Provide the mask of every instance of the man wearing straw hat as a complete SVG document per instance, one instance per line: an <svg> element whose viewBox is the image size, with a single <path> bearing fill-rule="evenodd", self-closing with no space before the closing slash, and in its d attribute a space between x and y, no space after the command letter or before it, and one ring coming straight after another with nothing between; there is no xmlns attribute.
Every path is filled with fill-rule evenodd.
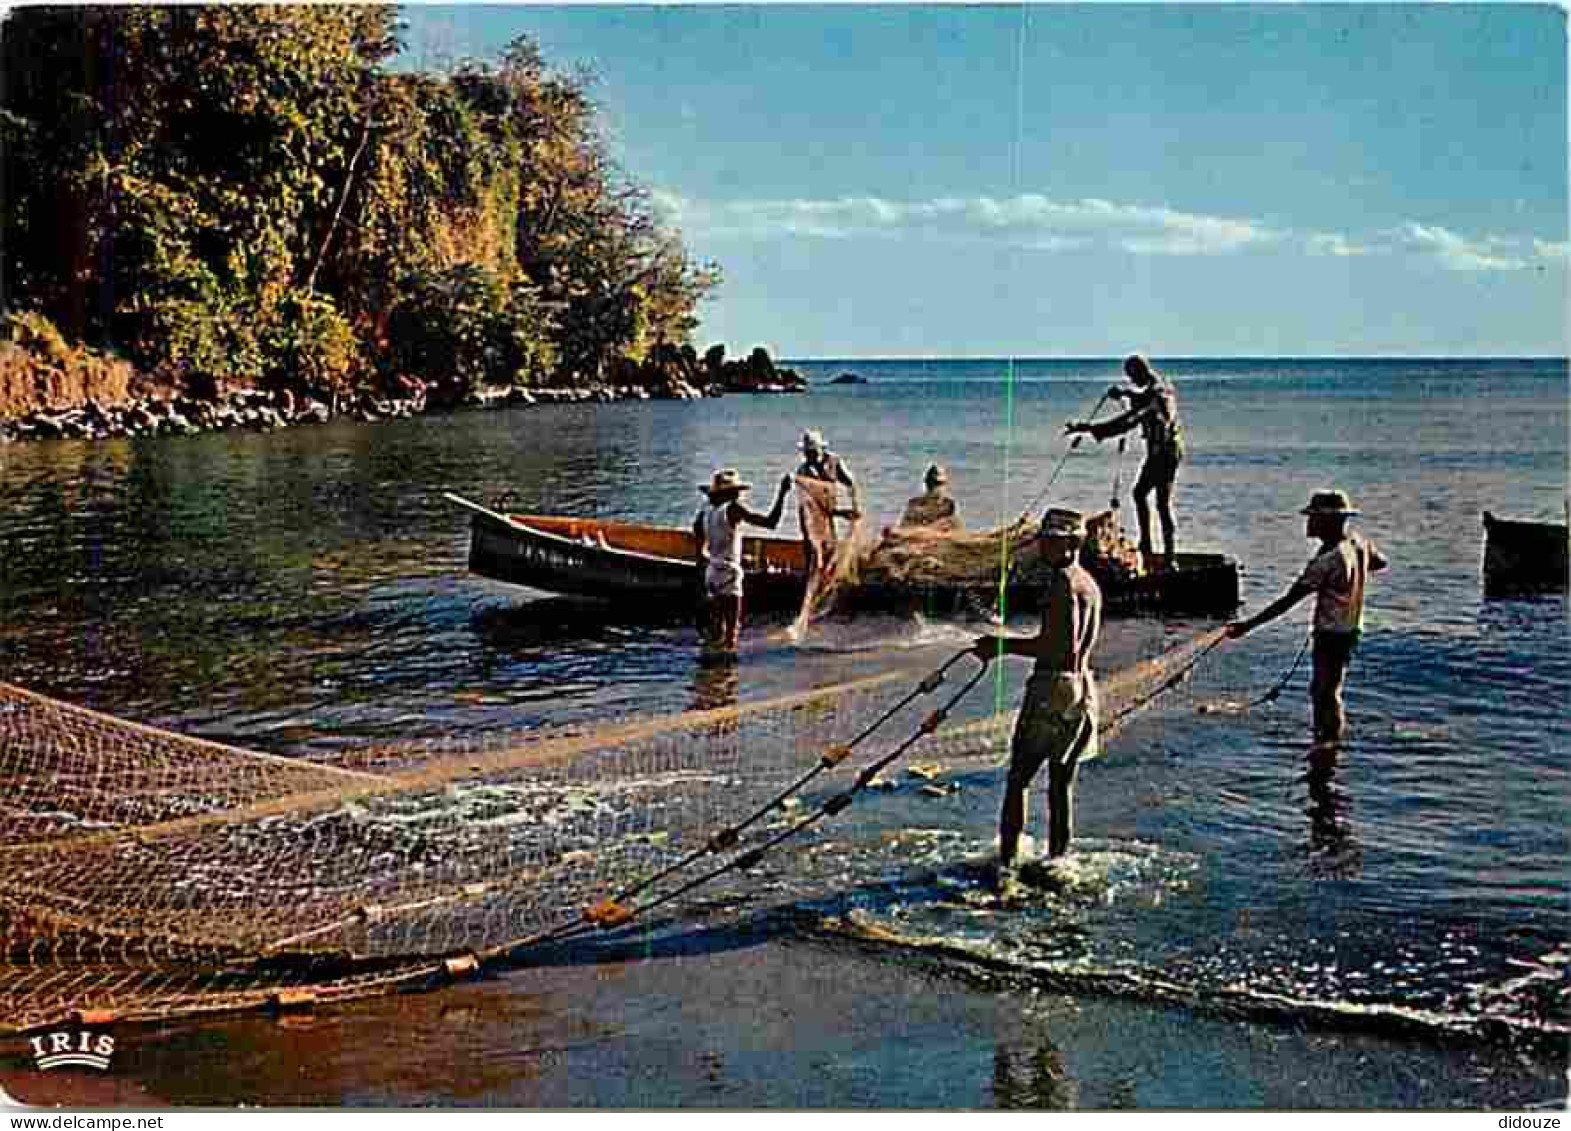
<svg viewBox="0 0 1571 1131"><path fill-rule="evenodd" d="M1034 638L986 633L977 638L973 651L985 664L996 655L1028 656L1036 660L1015 728L1000 820L999 889L1006 894L1012 884L1030 784L1045 762L1049 771L1049 857L1064 855L1072 838L1074 785L1079 764L1098 755L1099 697L1090 662L1101 628L1102 596L1095 579L1079 564L1079 551L1087 532L1080 513L1057 508L1046 511L1038 535L1043 558L1052 569L1044 598L1041 630Z"/></svg>
<svg viewBox="0 0 1571 1131"><path fill-rule="evenodd" d="M1347 529L1348 520L1359 513L1342 490L1315 492L1301 513L1306 517L1306 537L1320 539L1320 549L1286 593L1254 616L1228 625L1228 638L1237 639L1288 611L1311 594L1316 596L1313 624L1313 675L1310 690L1315 740L1320 743L1338 743L1344 730L1343 686L1346 670L1362 633L1364 603L1368 574L1385 569L1389 563L1372 542Z"/></svg>
<svg viewBox="0 0 1571 1131"><path fill-rule="evenodd" d="M784 501L791 485L791 477L783 475L773 507L766 516L750 510L739 501L742 493L752 488L733 467L716 470L711 482L698 488L709 500L696 516L693 527L698 563L703 573L703 596L701 616L707 654L732 657L738 653L743 597L742 534L741 526L745 523L771 530L776 529L782 514Z"/></svg>

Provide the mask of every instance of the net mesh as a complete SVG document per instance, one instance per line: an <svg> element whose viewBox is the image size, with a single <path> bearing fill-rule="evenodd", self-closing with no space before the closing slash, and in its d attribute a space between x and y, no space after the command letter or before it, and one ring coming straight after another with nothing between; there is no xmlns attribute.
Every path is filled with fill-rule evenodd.
<svg viewBox="0 0 1571 1131"><path fill-rule="evenodd" d="M829 749L860 734L870 720L899 706L926 671L900 668L865 680L750 704L639 720L590 732L559 731L473 741L437 740L358 751L342 765L325 765L233 748L112 718L0 683L0 1032L48 1025L85 1009L131 1020L244 1008L307 994L319 1001L366 995L449 976L451 960L504 958L595 902L703 847L709 835L770 800ZM1214 631L1103 679L1109 727L1184 671L1216 638ZM975 715L922 740L922 756L997 758L1007 749L1012 713ZM918 698L895 712L866 751L868 761L909 735L934 703ZM842 789L861 759L839 772Z"/></svg>

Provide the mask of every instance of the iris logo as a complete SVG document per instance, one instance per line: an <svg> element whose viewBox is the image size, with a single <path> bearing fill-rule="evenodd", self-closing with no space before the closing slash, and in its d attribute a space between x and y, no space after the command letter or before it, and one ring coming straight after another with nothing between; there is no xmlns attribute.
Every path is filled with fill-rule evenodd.
<svg viewBox="0 0 1571 1131"><path fill-rule="evenodd" d="M57 1031L29 1039L37 1068L44 1071L65 1067L88 1067L103 1071L108 1069L116 1045L113 1036L88 1030Z"/></svg>

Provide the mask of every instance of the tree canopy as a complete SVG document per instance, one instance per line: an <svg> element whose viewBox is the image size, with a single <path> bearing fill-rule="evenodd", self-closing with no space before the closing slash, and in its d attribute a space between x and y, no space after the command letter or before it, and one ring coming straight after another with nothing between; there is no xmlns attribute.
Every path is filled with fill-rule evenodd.
<svg viewBox="0 0 1571 1131"><path fill-rule="evenodd" d="M13 11L0 32L0 222L5 226L0 298L5 312L42 314L72 340L121 354L142 370L190 385L230 382L330 394L404 373L457 386L594 382L624 361L642 361L659 347L689 345L699 303L720 280L716 267L691 261L678 233L661 224L647 192L615 165L602 132L589 77L549 67L532 40L519 38L495 64L467 63L449 75L405 73L386 66L400 48L396 7L332 5L31 8Z"/></svg>

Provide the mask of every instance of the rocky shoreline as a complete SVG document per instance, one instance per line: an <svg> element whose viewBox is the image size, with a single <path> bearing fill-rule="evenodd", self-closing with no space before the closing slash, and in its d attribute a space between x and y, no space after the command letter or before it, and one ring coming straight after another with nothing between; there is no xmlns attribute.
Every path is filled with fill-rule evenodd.
<svg viewBox="0 0 1571 1131"><path fill-rule="evenodd" d="M612 382L573 386L452 388L406 376L397 378L380 391L365 391L328 401L287 391L228 386L208 396L163 392L107 403L88 397L84 402L36 410L11 420L0 420L0 443L54 439L99 440L123 437L189 435L212 431L245 430L261 432L344 419L367 422L465 410L658 399L693 400L742 393L777 394L805 392L808 382L792 369L776 367L762 348L743 361L725 361L723 347L715 347L700 361L689 346L657 353L648 362L620 367Z"/></svg>

